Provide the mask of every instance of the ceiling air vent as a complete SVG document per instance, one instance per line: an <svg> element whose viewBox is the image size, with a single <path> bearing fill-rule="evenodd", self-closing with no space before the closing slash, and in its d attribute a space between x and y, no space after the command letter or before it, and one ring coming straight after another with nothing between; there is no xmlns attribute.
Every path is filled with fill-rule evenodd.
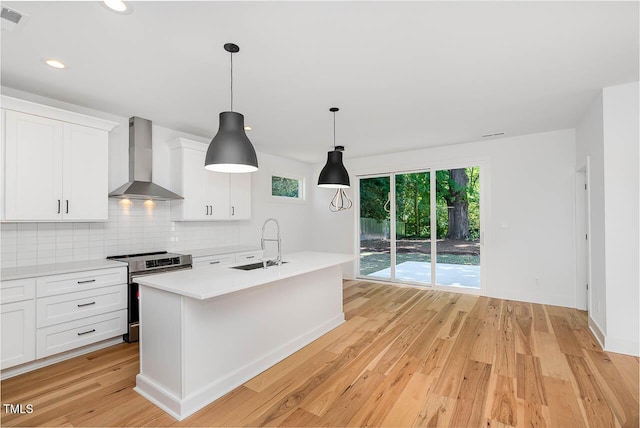
<svg viewBox="0 0 640 428"><path fill-rule="evenodd" d="M498 133L494 133L482 135L482 138L486 138L491 137L504 135L506 133L502 132L496 132Z"/></svg>
<svg viewBox="0 0 640 428"><path fill-rule="evenodd" d="M11 31L15 29L20 23L24 23L27 16L15 10L10 9L6 7L2 7L0 14L0 18L2 30Z"/></svg>

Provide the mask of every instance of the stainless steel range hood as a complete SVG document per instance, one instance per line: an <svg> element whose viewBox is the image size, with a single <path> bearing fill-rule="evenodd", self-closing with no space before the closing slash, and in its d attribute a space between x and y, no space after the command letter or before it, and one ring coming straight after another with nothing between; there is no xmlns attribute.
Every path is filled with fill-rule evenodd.
<svg viewBox="0 0 640 428"><path fill-rule="evenodd" d="M109 197L125 199L143 199L164 200L183 199L183 197L172 192L152 182L152 125L151 121L137 117L131 117L129 120L129 181L110 193Z"/></svg>

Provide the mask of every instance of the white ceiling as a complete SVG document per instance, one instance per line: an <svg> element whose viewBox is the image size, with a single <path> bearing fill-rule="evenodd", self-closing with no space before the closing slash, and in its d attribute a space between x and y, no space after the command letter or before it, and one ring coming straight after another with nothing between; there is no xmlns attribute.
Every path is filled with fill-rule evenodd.
<svg viewBox="0 0 640 428"><path fill-rule="evenodd" d="M337 105L337 143L346 146L345 158L480 140L480 135L503 131L509 136L573 127L601 87L638 80L639 44L639 2L375 2L130 2L132 14L115 14L96 2L2 2L28 16L26 23L12 32L2 31L2 85L126 117L136 115L153 120L156 124L207 137L216 134L219 112L229 110L229 56L222 44L233 41L242 49L234 57L234 109L242 113L254 130L248 133L257 150L309 162L323 162L332 144L333 126L329 107ZM43 64L45 58L60 58L68 67L58 71Z"/></svg>

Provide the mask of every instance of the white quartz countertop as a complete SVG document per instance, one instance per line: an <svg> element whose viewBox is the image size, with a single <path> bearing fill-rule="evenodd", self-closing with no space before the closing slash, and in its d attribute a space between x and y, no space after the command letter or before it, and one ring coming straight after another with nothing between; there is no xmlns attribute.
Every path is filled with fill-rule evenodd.
<svg viewBox="0 0 640 428"><path fill-rule="evenodd" d="M0 270L0 277L2 281L6 281L25 278L69 273L92 270L122 267L126 268L128 264L116 261L104 259L94 259L96 260L80 261L54 264L36 265L14 268L4 268Z"/></svg>
<svg viewBox="0 0 640 428"><path fill-rule="evenodd" d="M288 278L352 261L355 257L350 254L318 252L305 251L283 255L284 264L280 266L274 266L247 271L235 269L229 266L209 266L196 269L171 272L138 278L137 282L143 285L189 297L202 300L224 295Z"/></svg>
<svg viewBox="0 0 640 428"><path fill-rule="evenodd" d="M240 245L238 246L234 246L216 247L204 249L187 250L183 250L175 251L176 253L185 254L190 254L193 258L202 257L213 256L225 254L232 254L253 251L260 251L260 246L254 246Z"/></svg>

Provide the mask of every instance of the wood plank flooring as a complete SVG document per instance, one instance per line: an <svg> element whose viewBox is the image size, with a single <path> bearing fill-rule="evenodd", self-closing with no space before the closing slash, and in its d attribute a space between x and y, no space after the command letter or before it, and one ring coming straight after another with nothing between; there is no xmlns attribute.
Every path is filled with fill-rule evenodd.
<svg viewBox="0 0 640 428"><path fill-rule="evenodd" d="M639 427L639 361L635 357L603 352L589 331L585 313L570 309L467 295L355 281L345 281L344 299L347 322L183 421L179 423L133 391L138 370L138 345L121 344L1 382L2 403L33 405L32 414L9 414L2 408L1 426L309 426L320 427L372 426L391 427L432 426Z"/></svg>

